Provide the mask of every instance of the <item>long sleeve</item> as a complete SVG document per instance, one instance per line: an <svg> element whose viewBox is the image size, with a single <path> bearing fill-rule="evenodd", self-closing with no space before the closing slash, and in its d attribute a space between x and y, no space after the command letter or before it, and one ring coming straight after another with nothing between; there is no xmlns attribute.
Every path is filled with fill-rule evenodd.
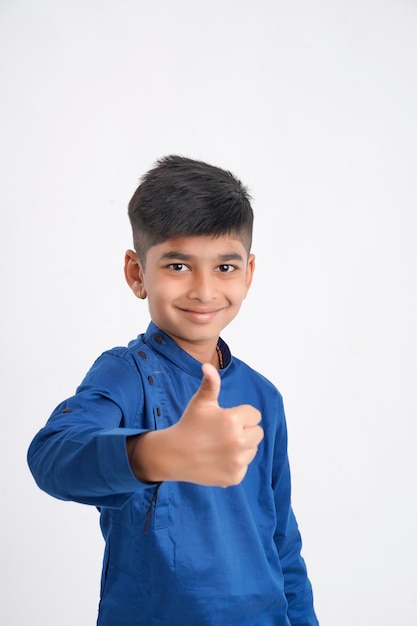
<svg viewBox="0 0 417 626"><path fill-rule="evenodd" d="M28 455L29 466L39 487L55 497L98 506L121 507L133 492L143 487L131 471L126 452L126 438L146 431L139 419L143 414L143 395L141 379L134 362L127 359L121 351L114 350L103 355L96 361L77 390L75 395L62 403L55 409L44 428L36 435L29 448Z"/></svg>
<svg viewBox="0 0 417 626"><path fill-rule="evenodd" d="M302 542L296 519L291 506L291 485L290 472L287 451L287 436L285 415L282 422L282 430L278 433L276 446L280 453L278 454L279 462L275 468L275 476L274 489L277 517L277 523L274 539L279 554L281 566L284 578L284 589L288 605L288 617L292 626L318 626L318 621L313 606L313 597L311 584L308 578L305 562L301 555Z"/></svg>

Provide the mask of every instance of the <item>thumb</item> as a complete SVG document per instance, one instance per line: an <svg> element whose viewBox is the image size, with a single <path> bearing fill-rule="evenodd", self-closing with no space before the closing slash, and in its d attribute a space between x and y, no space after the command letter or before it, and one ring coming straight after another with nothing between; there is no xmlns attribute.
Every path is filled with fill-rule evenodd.
<svg viewBox="0 0 417 626"><path fill-rule="evenodd" d="M202 364L203 379L200 387L194 397L197 399L207 403L218 404L218 397L220 392L221 380L217 369L212 365L208 363Z"/></svg>

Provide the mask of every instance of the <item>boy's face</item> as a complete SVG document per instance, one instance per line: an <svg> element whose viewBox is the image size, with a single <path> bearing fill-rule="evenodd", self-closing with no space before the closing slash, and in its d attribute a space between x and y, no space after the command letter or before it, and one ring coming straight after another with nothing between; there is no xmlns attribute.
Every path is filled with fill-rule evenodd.
<svg viewBox="0 0 417 626"><path fill-rule="evenodd" d="M126 279L137 297L148 297L150 315L155 324L174 339L182 348L194 355L215 349L220 332L231 322L238 312L251 284L254 268L254 254L248 255L242 242L232 234L218 237L202 236L174 238L153 246L147 251L145 271L133 250L126 253L125 268Z"/></svg>

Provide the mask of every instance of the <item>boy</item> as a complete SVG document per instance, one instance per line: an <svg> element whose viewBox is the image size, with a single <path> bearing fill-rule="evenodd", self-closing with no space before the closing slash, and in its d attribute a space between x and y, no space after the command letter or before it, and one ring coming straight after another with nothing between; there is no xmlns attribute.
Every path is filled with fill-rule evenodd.
<svg viewBox="0 0 417 626"><path fill-rule="evenodd" d="M219 334L237 314L251 284L255 257L250 253L253 217L249 195L239 180L230 173L208 164L172 155L161 160L143 178L129 204L135 251L129 250L125 258L125 277L137 298L148 299L151 321L147 331L127 346L103 353L91 368L73 397L60 404L29 447L28 463L39 486L55 497L98 506L106 545L102 575L98 626L290 626L317 626L310 584L300 552L302 542L291 507L285 418L280 394L271 383L233 356Z"/></svg>

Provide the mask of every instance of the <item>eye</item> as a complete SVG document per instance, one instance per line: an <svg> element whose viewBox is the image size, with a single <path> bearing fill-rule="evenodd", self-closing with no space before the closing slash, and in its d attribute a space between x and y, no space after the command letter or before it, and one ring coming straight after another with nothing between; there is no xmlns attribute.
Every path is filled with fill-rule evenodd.
<svg viewBox="0 0 417 626"><path fill-rule="evenodd" d="M187 271L188 267L185 264L181 263L173 263L167 266L169 267L169 268L177 272L180 272Z"/></svg>
<svg viewBox="0 0 417 626"><path fill-rule="evenodd" d="M218 271L221 273L228 273L232 272L237 269L236 266L229 264L220 264L216 269L216 271Z"/></svg>

